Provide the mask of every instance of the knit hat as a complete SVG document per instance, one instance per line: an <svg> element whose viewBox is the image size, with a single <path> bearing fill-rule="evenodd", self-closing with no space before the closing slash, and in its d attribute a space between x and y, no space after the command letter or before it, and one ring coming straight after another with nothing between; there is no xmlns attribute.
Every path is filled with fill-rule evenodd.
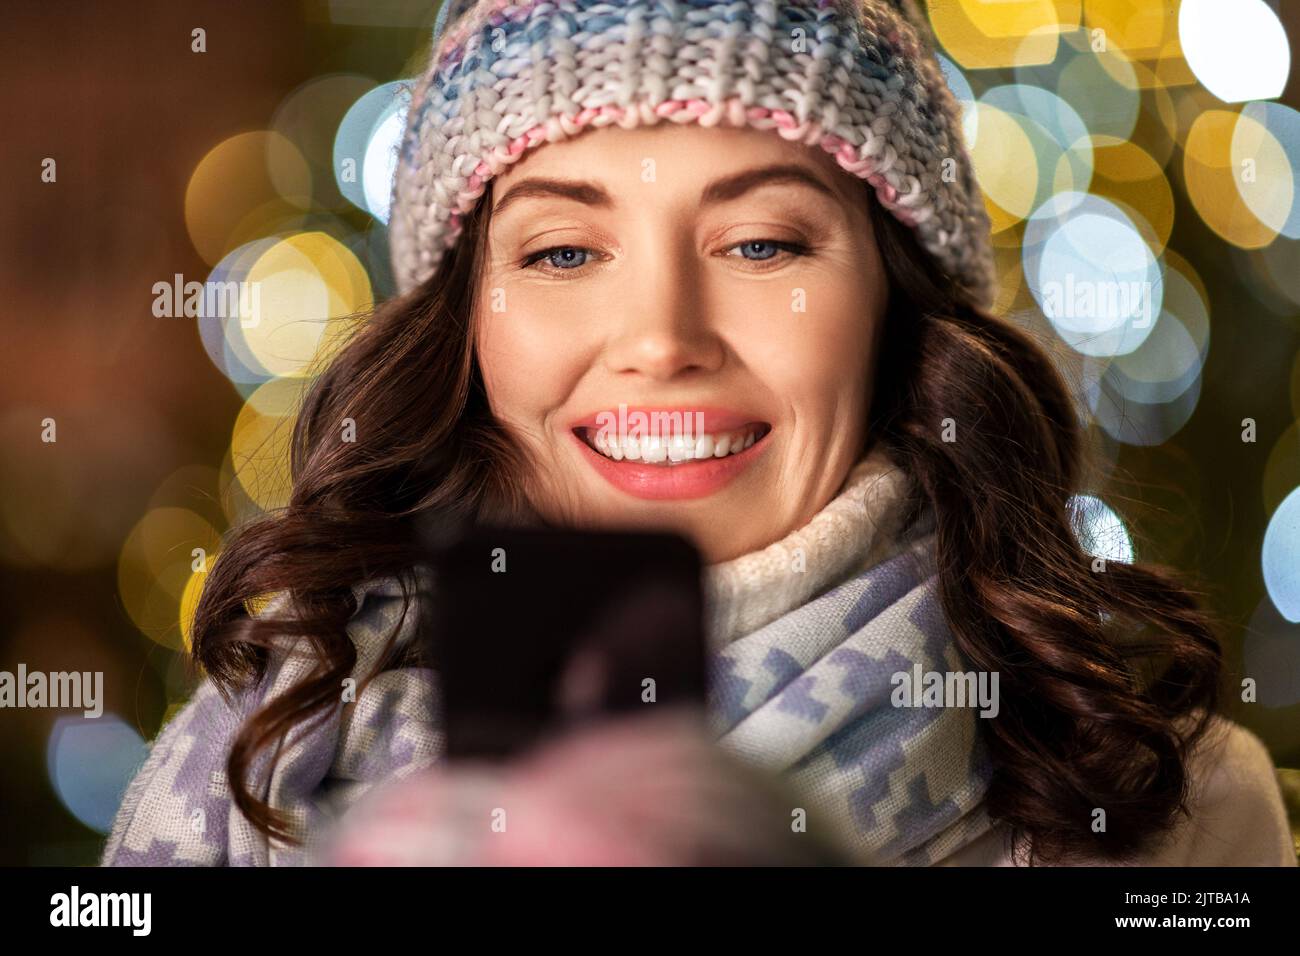
<svg viewBox="0 0 1300 956"><path fill-rule="evenodd" d="M763 128L833 154L841 168L871 183L882 205L916 232L921 244L973 305L991 306L996 286L988 219L961 136L960 111L933 53L933 39L911 0L632 0L623 3L582 0L445 0L429 66L414 90L396 172L390 223L391 257L399 291L409 291L432 275L489 181L531 148L614 123L625 129L664 121Z"/></svg>

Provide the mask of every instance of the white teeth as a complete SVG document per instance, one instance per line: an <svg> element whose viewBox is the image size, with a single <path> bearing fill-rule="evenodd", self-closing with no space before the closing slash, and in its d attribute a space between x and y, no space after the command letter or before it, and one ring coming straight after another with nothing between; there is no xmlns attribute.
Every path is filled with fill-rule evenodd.
<svg viewBox="0 0 1300 956"><path fill-rule="evenodd" d="M693 440L686 435L658 436L640 438L624 437L621 441L618 436L601 430L590 436L590 443L603 455L616 461L643 461L654 464L673 464L711 458L721 458L738 453L752 446L758 438L759 426L752 426L730 433L701 435Z"/></svg>

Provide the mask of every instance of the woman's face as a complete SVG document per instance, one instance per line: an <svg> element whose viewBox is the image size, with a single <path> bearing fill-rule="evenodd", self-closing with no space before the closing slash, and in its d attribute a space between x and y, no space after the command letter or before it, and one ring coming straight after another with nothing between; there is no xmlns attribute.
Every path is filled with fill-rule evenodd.
<svg viewBox="0 0 1300 956"><path fill-rule="evenodd" d="M692 538L708 562L724 561L773 542L807 523L838 491L864 443L874 357L887 297L886 277L870 224L865 185L841 170L827 154L762 130L664 125L627 130L609 127L531 151L494 181L487 260L480 277L475 345L493 413L528 451L534 464L523 478L532 507L549 519L568 526L671 530Z"/></svg>

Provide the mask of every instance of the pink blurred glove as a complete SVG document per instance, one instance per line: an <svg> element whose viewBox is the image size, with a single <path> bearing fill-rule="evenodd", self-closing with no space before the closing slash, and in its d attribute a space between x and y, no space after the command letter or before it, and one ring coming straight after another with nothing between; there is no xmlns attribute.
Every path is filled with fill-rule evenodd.
<svg viewBox="0 0 1300 956"><path fill-rule="evenodd" d="M624 866L763 864L842 864L849 861L812 834L793 831L792 811L801 804L774 779L740 765L711 741L696 712L664 707L644 716L607 720L549 742L517 760L498 764L474 761L440 765L374 789L344 815L320 859L325 865Z"/></svg>

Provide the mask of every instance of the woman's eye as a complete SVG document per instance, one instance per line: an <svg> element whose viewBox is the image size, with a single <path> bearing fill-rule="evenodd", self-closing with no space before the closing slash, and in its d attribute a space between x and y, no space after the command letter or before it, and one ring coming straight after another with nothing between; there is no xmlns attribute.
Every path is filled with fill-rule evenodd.
<svg viewBox="0 0 1300 956"><path fill-rule="evenodd" d="M769 240L750 240L730 248L742 250L740 255L747 260L756 262L772 260L779 252L784 251L796 256L807 255L808 248L797 243Z"/></svg>
<svg viewBox="0 0 1300 956"><path fill-rule="evenodd" d="M591 250L580 247L562 246L539 251L528 256L523 263L523 268L529 268L544 260L550 269L558 271L568 271L578 268L586 263Z"/></svg>

